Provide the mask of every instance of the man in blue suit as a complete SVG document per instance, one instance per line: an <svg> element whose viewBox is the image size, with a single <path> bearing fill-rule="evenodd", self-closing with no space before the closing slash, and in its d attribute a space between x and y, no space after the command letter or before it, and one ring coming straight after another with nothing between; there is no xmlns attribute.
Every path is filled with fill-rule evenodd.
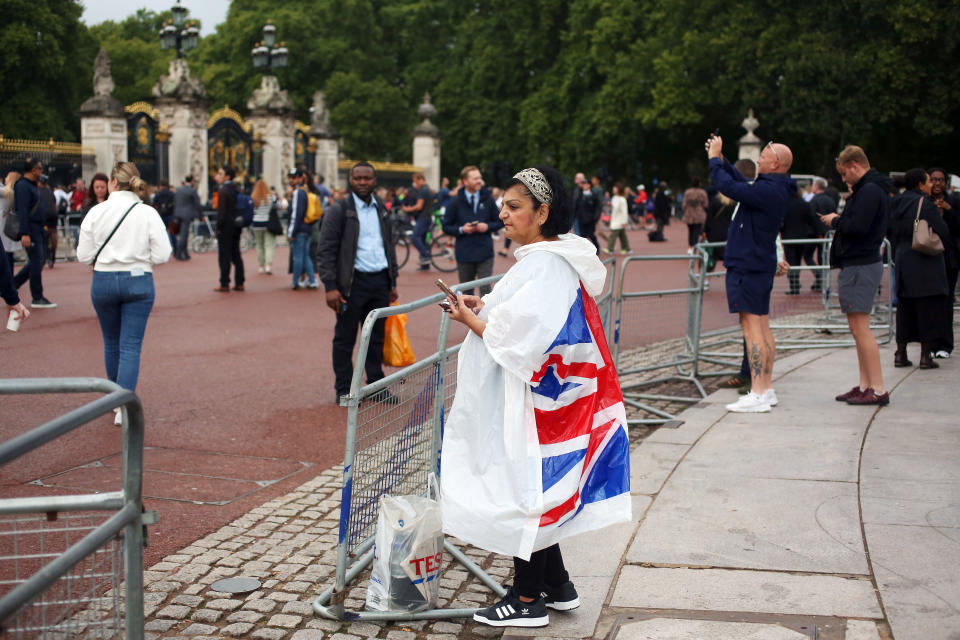
<svg viewBox="0 0 960 640"><path fill-rule="evenodd" d="M443 220L443 229L446 234L456 237L455 256L457 261L459 279L461 283L488 277L493 273L494 252L492 234L502 228L503 224L499 217L499 212L489 190L485 189L481 172L477 167L470 165L461 170L462 187L446 209ZM491 287L486 285L480 287L480 296L490 292ZM471 289L462 293L471 295L475 292Z"/></svg>

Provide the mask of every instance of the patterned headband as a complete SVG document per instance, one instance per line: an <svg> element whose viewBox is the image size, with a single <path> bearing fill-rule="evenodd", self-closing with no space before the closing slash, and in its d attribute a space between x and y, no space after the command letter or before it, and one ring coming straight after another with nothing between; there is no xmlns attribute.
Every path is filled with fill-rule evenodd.
<svg viewBox="0 0 960 640"><path fill-rule="evenodd" d="M551 204L553 197L553 192L545 176L538 169L532 168L527 168L515 174L514 178L519 180L539 201L547 204Z"/></svg>

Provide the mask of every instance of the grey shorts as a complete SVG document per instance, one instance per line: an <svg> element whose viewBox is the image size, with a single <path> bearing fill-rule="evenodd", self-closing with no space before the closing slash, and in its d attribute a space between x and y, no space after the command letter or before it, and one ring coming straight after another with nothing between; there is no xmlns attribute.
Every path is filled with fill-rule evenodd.
<svg viewBox="0 0 960 640"><path fill-rule="evenodd" d="M838 278L838 295L842 313L871 313L882 279L883 271L882 261L870 264L862 265L853 265L841 268Z"/></svg>

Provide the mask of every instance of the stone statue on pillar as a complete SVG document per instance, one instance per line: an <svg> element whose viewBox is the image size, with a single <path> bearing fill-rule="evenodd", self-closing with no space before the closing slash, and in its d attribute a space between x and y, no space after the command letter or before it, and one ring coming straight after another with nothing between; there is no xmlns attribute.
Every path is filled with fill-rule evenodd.
<svg viewBox="0 0 960 640"><path fill-rule="evenodd" d="M95 163L92 167L85 164L83 177L88 183L94 173L101 172L109 174L116 163L127 160L127 130L125 113L122 103L111 95L115 85L112 79L110 60L105 50L100 48L94 64L93 91L94 95L83 102L78 112L81 118L81 140L83 145L94 149Z"/></svg>
<svg viewBox="0 0 960 640"><path fill-rule="evenodd" d="M330 114L325 102L325 94L321 91L315 91L313 98L313 104L310 109L311 115L311 122L310 133L312 140L316 140L315 161L316 173L323 175L327 186L332 189L339 187L338 167L339 155L339 132L330 122Z"/></svg>
<svg viewBox="0 0 960 640"><path fill-rule="evenodd" d="M255 90L246 105L251 112L248 121L252 122L254 130L261 137L262 143L262 177L268 184L273 186L284 185L286 172L295 165L294 149L295 123L293 104L286 90L281 90L277 76L268 73L263 75L260 88Z"/></svg>
<svg viewBox="0 0 960 640"><path fill-rule="evenodd" d="M160 126L169 128L169 178L172 185L178 184L188 175L194 176L196 188L202 201L208 198L209 173L207 147L207 122L210 103L205 88L199 79L191 76L186 60L182 58L175 58L170 61L168 74L161 77L152 89Z"/></svg>
<svg viewBox="0 0 960 640"><path fill-rule="evenodd" d="M754 115L754 111L750 107L747 117L742 121L741 126L748 132L739 139L739 154L738 159L749 159L755 162L760 158L762 140L753 132L759 127L759 122Z"/></svg>
<svg viewBox="0 0 960 640"><path fill-rule="evenodd" d="M431 102L429 93L425 93L423 102L418 109L418 114L423 120L413 131L413 164L422 169L428 185L435 190L440 187L440 141L441 135L439 129L429 120L437 115L437 110Z"/></svg>

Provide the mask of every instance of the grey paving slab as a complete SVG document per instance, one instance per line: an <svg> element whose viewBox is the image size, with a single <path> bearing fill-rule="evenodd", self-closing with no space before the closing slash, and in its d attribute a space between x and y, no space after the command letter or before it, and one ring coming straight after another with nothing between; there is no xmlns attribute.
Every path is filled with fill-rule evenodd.
<svg viewBox="0 0 960 640"><path fill-rule="evenodd" d="M616 640L702 640L706 638L713 640L809 640L808 636L773 624L730 622L660 618L656 618L623 625L615 635Z"/></svg>
<svg viewBox="0 0 960 640"><path fill-rule="evenodd" d="M846 625L845 636L845 640L881 640L880 634L877 626L874 622L859 620L848 620Z"/></svg>
<svg viewBox="0 0 960 640"><path fill-rule="evenodd" d="M712 611L732 611L868 618L881 618L882 614L870 581L821 575L799 575L767 571L671 568L656 568L624 566L611 601L611 606Z"/></svg>
<svg viewBox="0 0 960 640"><path fill-rule="evenodd" d="M628 562L851 574L868 574L868 569L862 543L856 484L743 477L688 472L682 464L651 507L627 555Z"/></svg>
<svg viewBox="0 0 960 640"><path fill-rule="evenodd" d="M729 473L751 477L856 482L858 478L859 453L867 420L840 422L817 426L815 438L811 432L812 426L818 422L815 409L806 411L802 424L789 424L773 418L782 418L782 413L767 420L743 419L742 415L731 416L705 435L682 462L685 471L700 471L706 474Z"/></svg>
<svg viewBox="0 0 960 640"><path fill-rule="evenodd" d="M631 493L650 495L658 493L663 484L678 462L689 449L691 445L651 442L645 440L631 452L630 460L631 478Z"/></svg>
<svg viewBox="0 0 960 640"><path fill-rule="evenodd" d="M633 521L574 536L560 543L565 567L579 587L579 578L606 577L609 582L615 574L622 561L628 546L637 529L639 520L651 501L648 496L633 496Z"/></svg>
<svg viewBox="0 0 960 640"><path fill-rule="evenodd" d="M508 627L504 628L504 635L514 635L531 637L560 638L588 638L593 636L600 613L608 592L612 576L604 578L582 578L577 580L577 588L581 603L580 607L572 611L564 612L548 610L550 621L549 626L538 628L520 628Z"/></svg>
<svg viewBox="0 0 960 640"><path fill-rule="evenodd" d="M689 408L682 412L677 418L684 422L679 428L663 428L659 429L645 439L645 442L655 443L692 444L709 428L727 413L723 403L715 399L717 392L700 403Z"/></svg>
<svg viewBox="0 0 960 640"><path fill-rule="evenodd" d="M957 569L960 563L960 533L954 528L952 538L944 535L942 530L932 527L866 524L865 530L878 587L895 637L899 640L956 640L960 635L960 574Z"/></svg>

